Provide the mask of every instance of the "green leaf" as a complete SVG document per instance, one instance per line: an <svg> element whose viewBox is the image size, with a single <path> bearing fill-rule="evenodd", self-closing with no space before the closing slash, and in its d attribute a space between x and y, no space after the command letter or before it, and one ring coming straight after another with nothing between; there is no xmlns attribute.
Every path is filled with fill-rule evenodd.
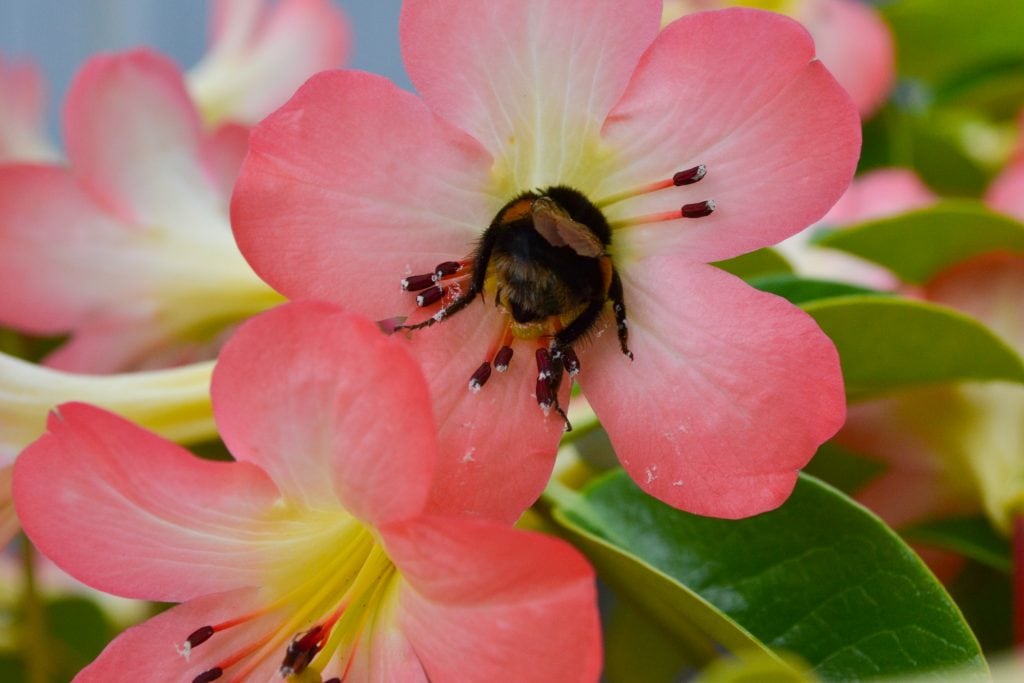
<svg viewBox="0 0 1024 683"><path fill-rule="evenodd" d="M606 613L603 607L605 657L603 680L607 683L670 683L679 680L680 675L686 668L686 660L679 651L675 641L661 626L628 603L618 601Z"/></svg>
<svg viewBox="0 0 1024 683"><path fill-rule="evenodd" d="M929 546L952 551L970 558L998 570L1008 573L1012 571L1011 549L1009 541L997 533L986 517L977 516L940 519L917 525L901 532L904 538L912 542L918 542Z"/></svg>
<svg viewBox="0 0 1024 683"><path fill-rule="evenodd" d="M797 305L820 299L854 295L890 295L886 293L847 283L809 278L788 274L775 274L758 276L748 279L749 284L757 289L778 295Z"/></svg>
<svg viewBox="0 0 1024 683"><path fill-rule="evenodd" d="M888 218L876 220L829 233L817 243L821 246L839 249L885 266L907 282L924 283L945 268L980 254L1000 250L1024 252L1024 224L1009 217L992 211L979 202L964 200L951 200L923 209Z"/></svg>
<svg viewBox="0 0 1024 683"><path fill-rule="evenodd" d="M792 273L792 266L778 252L770 248L763 248L733 258L713 263L717 267L739 277L747 279L757 276L775 273Z"/></svg>
<svg viewBox="0 0 1024 683"><path fill-rule="evenodd" d="M852 296L812 302L804 306L835 344L840 356L848 396L856 399L892 390L935 383L970 380L1006 380L1024 383L1024 362L1016 352L986 327L972 318L943 306L894 297Z"/></svg>
<svg viewBox="0 0 1024 683"><path fill-rule="evenodd" d="M795 653L824 678L846 680L913 674L960 666L982 675L987 670L978 645L954 603L911 550L876 517L829 486L803 474L788 502L777 510L744 520L725 520L702 517L676 510L646 495L620 470L594 482L576 499L555 510L554 516L595 564L602 579L646 609L649 615L689 642L694 641L693 631L702 632L735 653L753 647L755 658L774 651Z"/></svg>
<svg viewBox="0 0 1024 683"><path fill-rule="evenodd" d="M994 2L965 2L961 0L902 0L885 4L882 10L893 31L898 53L897 59L901 73L930 83L937 87L945 83L962 78L966 74L1011 63L1024 62L1024 14L1017 0Z"/></svg>

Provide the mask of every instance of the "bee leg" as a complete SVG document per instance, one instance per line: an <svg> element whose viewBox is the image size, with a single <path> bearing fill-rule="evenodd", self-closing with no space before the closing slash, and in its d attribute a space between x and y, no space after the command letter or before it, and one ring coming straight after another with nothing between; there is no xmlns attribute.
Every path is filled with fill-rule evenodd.
<svg viewBox="0 0 1024 683"><path fill-rule="evenodd" d="M623 354L627 356L632 361L634 356L628 347L628 325L627 325L622 283L617 271L613 269L611 275L607 296L611 300L615 317L620 345Z"/></svg>

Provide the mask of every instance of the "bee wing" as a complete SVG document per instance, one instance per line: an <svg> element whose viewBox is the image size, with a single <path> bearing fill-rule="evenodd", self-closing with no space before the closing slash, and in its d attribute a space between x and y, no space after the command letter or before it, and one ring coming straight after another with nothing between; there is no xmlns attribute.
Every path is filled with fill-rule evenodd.
<svg viewBox="0 0 1024 683"><path fill-rule="evenodd" d="M568 246L581 256L595 258L603 254L604 246L598 237L585 225L572 219L557 203L547 197L540 197L532 202L531 210L534 228L554 247Z"/></svg>

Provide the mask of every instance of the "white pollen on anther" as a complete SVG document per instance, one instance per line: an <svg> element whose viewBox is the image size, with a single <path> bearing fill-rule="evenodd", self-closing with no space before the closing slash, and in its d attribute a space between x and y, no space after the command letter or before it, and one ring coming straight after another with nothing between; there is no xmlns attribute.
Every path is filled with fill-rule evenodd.
<svg viewBox="0 0 1024 683"><path fill-rule="evenodd" d="M443 309L435 313L432 317L435 322L439 322L443 320L445 316L445 313Z"/></svg>
<svg viewBox="0 0 1024 683"><path fill-rule="evenodd" d="M190 656L192 647L190 642L186 641L182 646L174 645L176 652L184 658L187 663L190 659Z"/></svg>
<svg viewBox="0 0 1024 683"><path fill-rule="evenodd" d="M497 364L494 366L496 371L501 372L505 372L507 371L509 366L506 364Z"/></svg>
<svg viewBox="0 0 1024 683"><path fill-rule="evenodd" d="M404 291L408 291L408 289L409 283L407 278L403 278L401 282L401 290Z"/></svg>
<svg viewBox="0 0 1024 683"><path fill-rule="evenodd" d="M471 379L469 382L469 389L472 393L477 394L480 390L482 385L475 379Z"/></svg>
<svg viewBox="0 0 1024 683"><path fill-rule="evenodd" d="M547 370L545 370L538 373L538 380L545 380L551 377L551 372Z"/></svg>

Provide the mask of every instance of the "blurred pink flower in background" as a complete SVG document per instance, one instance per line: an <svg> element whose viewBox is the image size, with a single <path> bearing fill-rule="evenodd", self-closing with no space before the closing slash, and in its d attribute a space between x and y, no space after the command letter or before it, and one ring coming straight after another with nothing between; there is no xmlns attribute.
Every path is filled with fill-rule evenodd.
<svg viewBox="0 0 1024 683"><path fill-rule="evenodd" d="M44 135L44 90L41 76L36 66L28 62L5 59L0 55L0 163L13 160L28 161L48 161L57 158L58 154Z"/></svg>
<svg viewBox="0 0 1024 683"><path fill-rule="evenodd" d="M1003 169L990 186L986 195L986 201L992 208L1024 221L1024 109L1019 116L1017 149L1007 165Z"/></svg>
<svg viewBox="0 0 1024 683"><path fill-rule="evenodd" d="M438 452L427 387L417 365L398 341L384 337L372 323L319 303L283 306L245 324L225 347L214 373L212 391L218 428L237 462L207 462L113 415L84 404L64 404L50 417L49 432L24 452L15 467L15 501L27 533L40 550L75 577L96 588L125 597L185 603L121 634L76 681L268 680L277 675L315 675L308 680L453 681L595 681L600 674L601 652L593 572L581 555L562 541L477 519L423 515L429 487L447 484L432 476Z"/></svg>

